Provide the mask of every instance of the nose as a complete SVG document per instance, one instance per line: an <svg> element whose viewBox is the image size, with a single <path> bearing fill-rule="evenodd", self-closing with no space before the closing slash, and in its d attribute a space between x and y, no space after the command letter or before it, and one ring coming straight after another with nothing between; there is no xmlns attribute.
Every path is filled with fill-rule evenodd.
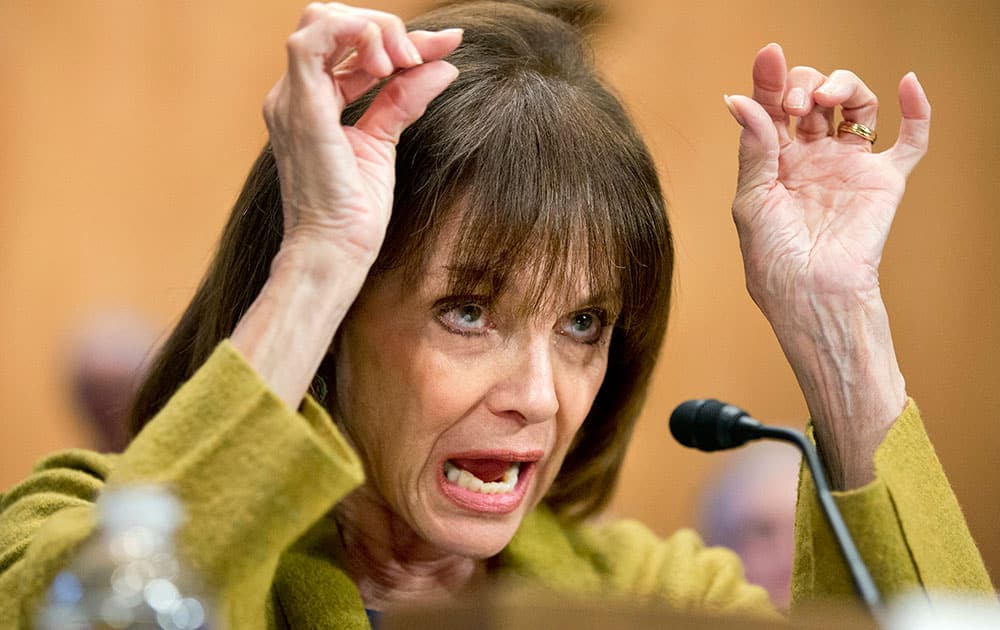
<svg viewBox="0 0 1000 630"><path fill-rule="evenodd" d="M513 418L524 424L542 422L554 418L559 408L559 402L556 387L551 341L546 334L522 344L512 343L508 350L509 358L498 380L492 389L488 403L489 408L496 414Z"/></svg>

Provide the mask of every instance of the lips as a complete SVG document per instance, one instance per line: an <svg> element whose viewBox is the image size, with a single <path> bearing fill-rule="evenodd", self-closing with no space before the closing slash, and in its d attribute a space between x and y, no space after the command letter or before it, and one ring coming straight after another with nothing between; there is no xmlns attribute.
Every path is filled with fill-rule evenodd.
<svg viewBox="0 0 1000 630"><path fill-rule="evenodd" d="M516 510L522 502L536 463L543 455L542 451L517 452L505 451L478 451L476 452L455 454L446 459L439 467L438 480L441 491L447 498L460 507L479 513L505 514Z"/></svg>

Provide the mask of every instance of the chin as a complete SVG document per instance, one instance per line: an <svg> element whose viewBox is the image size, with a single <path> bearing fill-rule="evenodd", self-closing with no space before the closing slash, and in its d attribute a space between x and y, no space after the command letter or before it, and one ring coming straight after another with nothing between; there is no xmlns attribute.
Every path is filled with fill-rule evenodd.
<svg viewBox="0 0 1000 630"><path fill-rule="evenodd" d="M500 519L493 518L487 521L480 516L458 517L447 518L437 523L432 532L428 532L426 540L440 550L474 559L485 559L500 553L509 543L519 527L521 520L521 515L509 514Z"/></svg>

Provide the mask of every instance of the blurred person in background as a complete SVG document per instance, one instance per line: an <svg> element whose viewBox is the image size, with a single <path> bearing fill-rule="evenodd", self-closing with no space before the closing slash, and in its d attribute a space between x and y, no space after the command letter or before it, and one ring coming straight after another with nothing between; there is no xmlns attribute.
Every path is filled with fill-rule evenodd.
<svg viewBox="0 0 1000 630"><path fill-rule="evenodd" d="M288 68L263 105L270 141L254 164L202 284L147 376L133 409L134 439L119 457L77 451L45 459L30 479L0 498L0 621L26 619L61 563L93 532L93 501L106 485L166 483L182 501L190 518L179 542L217 598L219 616L229 628L366 628L394 602L460 600L476 585L505 578L568 595L653 599L683 610L776 616L764 590L747 582L735 553L705 546L691 530L661 539L637 522L590 523L610 498L666 330L673 264L672 239L656 168L622 105L597 76L575 12L551 14L517 3L476 2L451 4L405 24L393 15L334 3L308 5L287 44ZM856 538L888 595L923 586L992 592L992 586L899 372L878 284L878 262L907 177L927 148L931 108L915 75L906 74L898 88L903 118L897 142L880 154L872 153L878 100L855 74L788 66L780 46L761 48L753 62L753 94L726 99L741 128L738 185L733 207L751 295L769 320L799 380L835 487L857 498L842 505L849 523L867 525ZM852 588L835 546L824 537L818 507L807 491L800 502L796 599L844 596Z"/></svg>
<svg viewBox="0 0 1000 630"><path fill-rule="evenodd" d="M125 448L129 440L128 417L132 401L145 375L156 341L156 335L152 326L143 316L133 309L101 310L82 320L70 334L70 346L68 354L68 376L71 398L79 417L93 436L95 449L102 452L118 452Z"/></svg>
<svg viewBox="0 0 1000 630"><path fill-rule="evenodd" d="M794 530L800 454L788 444L761 442L749 445L729 459L702 491L699 530L707 544L723 546L735 551L743 564L747 580L765 588L776 608L787 610L791 602L791 582L793 570Z"/></svg>

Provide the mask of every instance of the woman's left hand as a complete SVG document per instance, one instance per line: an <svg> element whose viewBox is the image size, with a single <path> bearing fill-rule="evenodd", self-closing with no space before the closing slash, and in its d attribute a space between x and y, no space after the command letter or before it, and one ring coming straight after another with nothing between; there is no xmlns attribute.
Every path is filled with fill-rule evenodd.
<svg viewBox="0 0 1000 630"><path fill-rule="evenodd" d="M811 67L796 67L788 71L781 47L771 43L757 54L753 71L754 97L734 96L726 100L741 127L739 176L733 211L743 254L748 290L771 324L803 389L834 484L842 488L859 486L874 478L873 453L907 401L905 385L897 364L879 288L878 270L883 248L908 175L926 151L931 108L916 77L910 72L899 83L899 99L903 117L897 142L887 151L873 154L871 141L850 133L836 131L834 111L840 106L844 119L875 129L878 104L874 93L853 73L841 69L826 76ZM797 117L794 136L789 128L790 117Z"/></svg>

